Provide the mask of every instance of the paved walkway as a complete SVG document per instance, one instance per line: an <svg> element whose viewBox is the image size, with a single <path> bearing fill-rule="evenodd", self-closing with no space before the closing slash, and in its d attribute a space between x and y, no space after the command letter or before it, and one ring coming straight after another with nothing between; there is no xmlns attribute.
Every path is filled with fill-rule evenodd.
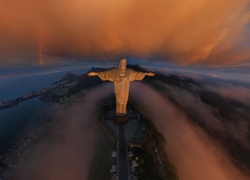
<svg viewBox="0 0 250 180"><path fill-rule="evenodd" d="M119 174L119 180L128 180L128 167L127 150L127 146L125 140L124 130L124 126L123 124L119 124L119 142L118 140L119 146L118 145L119 153L119 162L118 166L119 166L118 170Z"/></svg>

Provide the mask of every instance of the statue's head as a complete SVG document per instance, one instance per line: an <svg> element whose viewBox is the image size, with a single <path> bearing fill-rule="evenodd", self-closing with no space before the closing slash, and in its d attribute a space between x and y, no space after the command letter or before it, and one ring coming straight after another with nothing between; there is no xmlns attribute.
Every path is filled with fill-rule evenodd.
<svg viewBox="0 0 250 180"><path fill-rule="evenodd" d="M127 69L126 68L126 59L121 59L119 63L119 68L123 70Z"/></svg>

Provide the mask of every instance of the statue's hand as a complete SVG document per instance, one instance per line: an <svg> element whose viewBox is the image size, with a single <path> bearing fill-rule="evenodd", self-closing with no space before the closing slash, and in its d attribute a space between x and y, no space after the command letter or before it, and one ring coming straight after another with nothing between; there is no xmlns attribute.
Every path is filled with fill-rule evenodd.
<svg viewBox="0 0 250 180"><path fill-rule="evenodd" d="M148 75L146 76L155 76L155 73L150 72L146 74Z"/></svg>
<svg viewBox="0 0 250 180"><path fill-rule="evenodd" d="M90 76L94 76L99 75L95 72L89 72L88 75Z"/></svg>

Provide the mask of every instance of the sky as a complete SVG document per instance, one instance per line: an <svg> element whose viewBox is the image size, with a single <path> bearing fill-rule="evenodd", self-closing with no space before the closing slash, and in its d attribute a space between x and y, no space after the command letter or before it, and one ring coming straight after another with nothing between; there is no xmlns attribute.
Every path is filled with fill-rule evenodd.
<svg viewBox="0 0 250 180"><path fill-rule="evenodd" d="M250 5L249 0L189 0L185 1L179 0L172 1L168 0L160 0L156 1L148 0L127 1L119 0L94 0L90 1L82 0L74 0L70 1L64 0L15 0L11 1L3 0L0 3L0 62L1 66L12 64L38 64L42 65L50 63L57 63L64 58L68 57L79 60L87 60L96 59L105 61L113 61L121 57L136 57L150 61L158 60L185 65L213 65L218 66L228 64L239 64L249 62L250 53L249 49L250 45Z"/></svg>

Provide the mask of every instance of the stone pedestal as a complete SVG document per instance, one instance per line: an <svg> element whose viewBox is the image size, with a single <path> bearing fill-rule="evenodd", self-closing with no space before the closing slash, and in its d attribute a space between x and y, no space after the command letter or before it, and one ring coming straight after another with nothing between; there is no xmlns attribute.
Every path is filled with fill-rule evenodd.
<svg viewBox="0 0 250 180"><path fill-rule="evenodd" d="M127 113L125 114L115 114L115 115L114 119L116 123L120 124L125 123L128 121L128 117Z"/></svg>

